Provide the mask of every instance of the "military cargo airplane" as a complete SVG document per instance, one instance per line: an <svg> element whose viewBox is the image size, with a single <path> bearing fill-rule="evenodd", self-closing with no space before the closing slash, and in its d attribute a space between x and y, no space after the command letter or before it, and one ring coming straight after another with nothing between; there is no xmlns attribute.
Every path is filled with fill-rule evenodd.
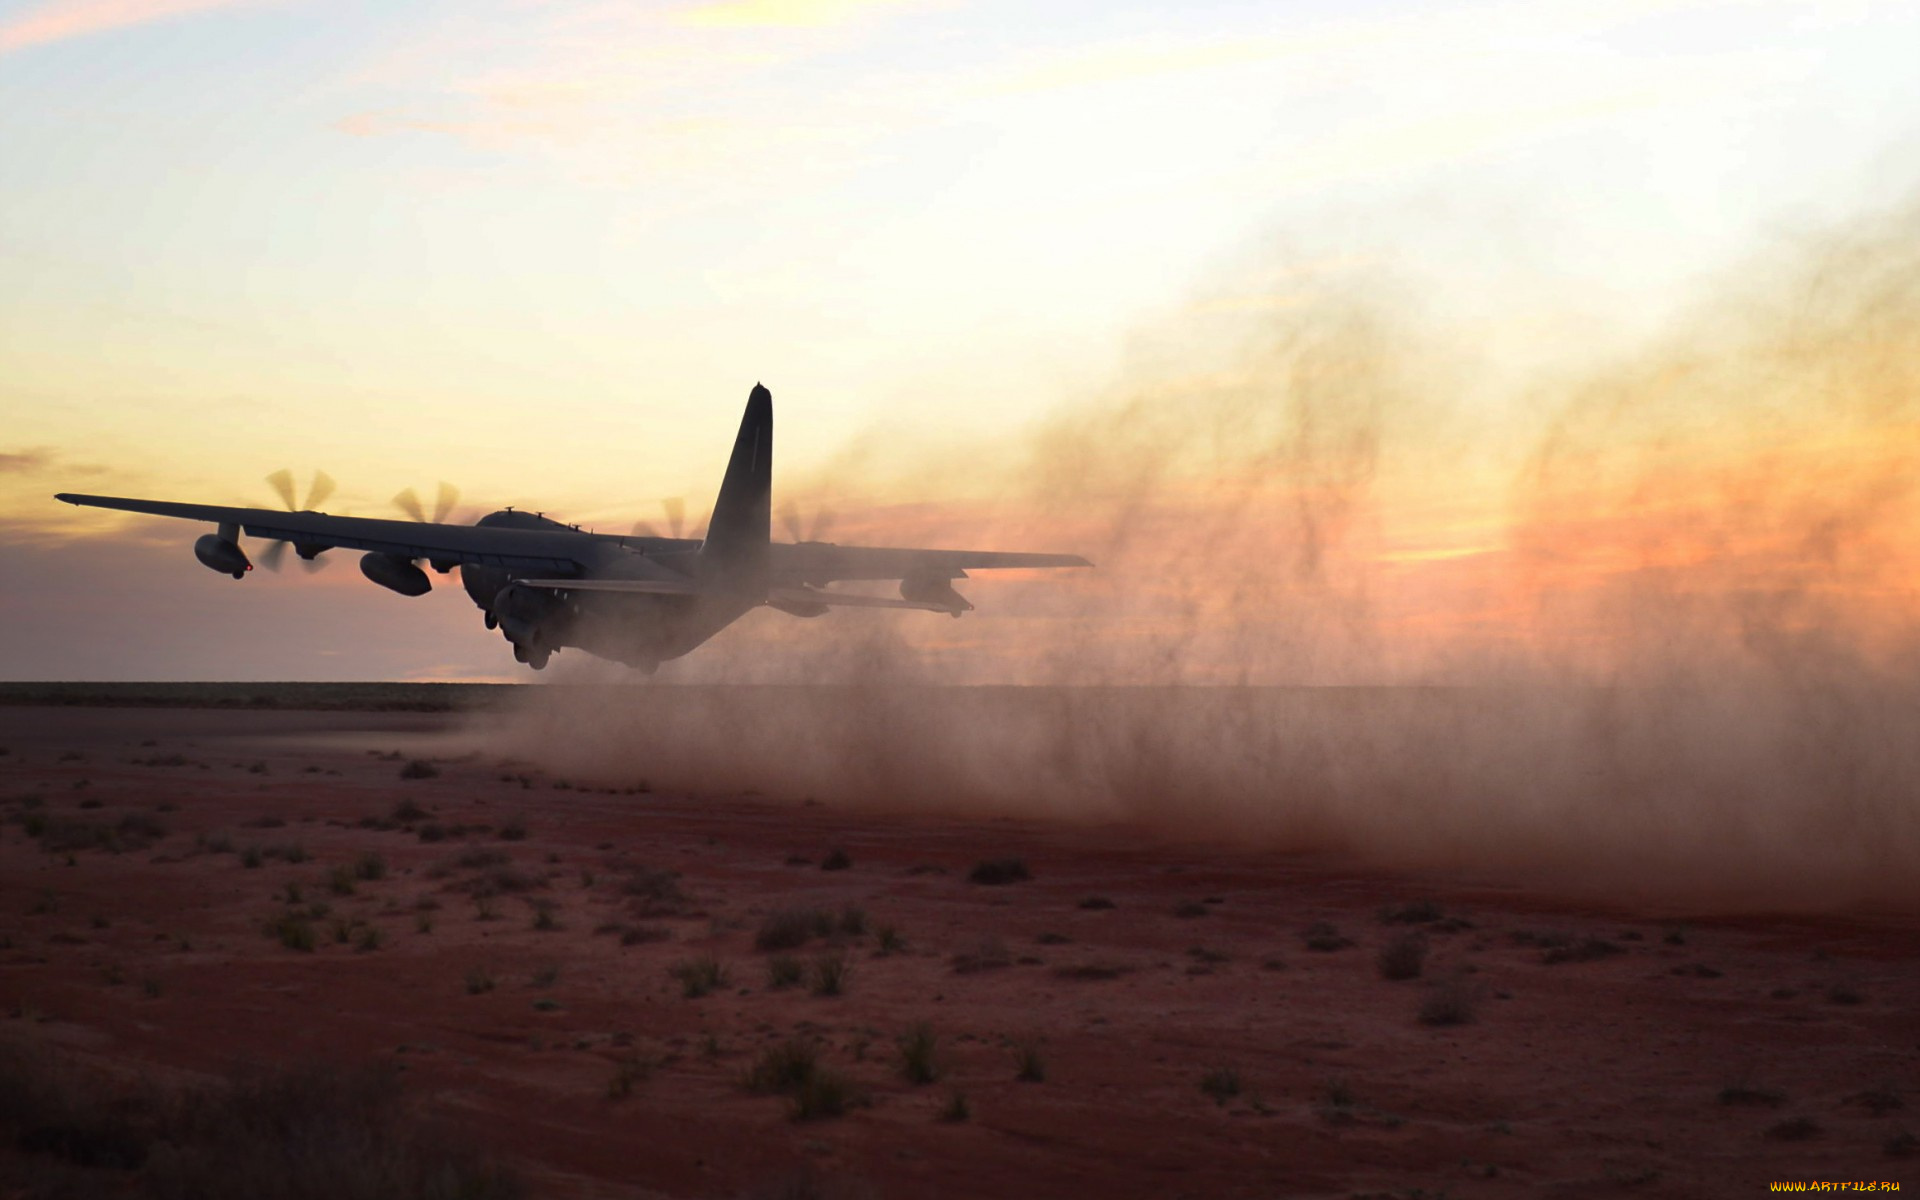
<svg viewBox="0 0 1920 1200"><path fill-rule="evenodd" d="M540 671L561 648L571 647L651 673L663 661L684 655L762 604L798 617L817 617L838 606L922 610L959 616L974 607L952 587L972 569L1090 567L1077 555L842 546L822 541L771 541L772 397L760 384L750 394L704 539L598 534L538 514L508 509L484 515L473 525L407 521L63 493L54 498L67 503L213 523L217 530L199 538L193 549L201 564L241 580L254 565L239 545L240 534L277 543L266 552L277 557L287 543L308 563L333 549L364 551L359 566L370 581L408 597L426 594L433 584L419 562L444 575L457 566L467 594L512 646L516 660ZM898 579L899 598L832 591L831 582Z"/></svg>

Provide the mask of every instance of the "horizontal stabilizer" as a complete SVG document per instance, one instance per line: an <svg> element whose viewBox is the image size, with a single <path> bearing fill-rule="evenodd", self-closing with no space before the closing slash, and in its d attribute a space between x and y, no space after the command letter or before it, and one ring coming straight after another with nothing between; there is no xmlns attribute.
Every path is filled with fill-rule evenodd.
<svg viewBox="0 0 1920 1200"><path fill-rule="evenodd" d="M724 595L724 593L702 585L699 581L615 579L539 579L519 581L519 586L556 590L658 595ZM765 603L776 605L856 607L951 612L951 605L847 593L840 593L805 587L777 587L769 590Z"/></svg>

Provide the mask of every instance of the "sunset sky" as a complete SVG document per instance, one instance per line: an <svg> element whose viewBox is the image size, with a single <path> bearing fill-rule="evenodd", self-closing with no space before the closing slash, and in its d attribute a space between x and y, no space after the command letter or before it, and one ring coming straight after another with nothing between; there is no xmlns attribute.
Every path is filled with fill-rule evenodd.
<svg viewBox="0 0 1920 1200"><path fill-rule="evenodd" d="M1912 587L1880 573L1914 552L1912 495L1887 486L1916 444L1916 400L1885 364L1914 345L1912 259L1881 268L1920 183L1920 7L1903 1L1671 0L1178 4L829 0L615 3L578 0L0 0L0 612L0 678L517 678L506 648L459 594L406 601L367 584L349 562L234 584L192 560L195 527L55 505L56 490L269 505L268 472L327 470L341 485L328 510L391 517L394 492L456 482L464 520L508 503L622 531L674 495L705 512L748 389L764 380L778 407L776 493L836 512L835 539L1089 552L1103 567L1108 632L1183 616L1218 634L1285 604L1365 603L1366 644L1418 631L1420 665L1445 661L1448 640L1499 641L1520 578L1534 600L1608 588L1607 530L1684 521L1695 543L1626 539L1629 569L1706 568L1750 602L1783 554L1802 566L1772 594L1873 593L1876 620L1913 623ZM739 640L883 638L988 679L1063 619L1043 579L977 583L969 622L863 612L805 624L756 613ZM1273 562L1259 545L1301 546L1301 524L1257 515L1301 511L1339 553L1207 598L1150 579L1120 608L1114 571L1196 563L1115 535L1114 515L1152 449L1154 535ZM1872 341L1853 336L1867 302L1751 378L1733 367L1824 285L1821 262L1848 262L1906 305ZM1817 460L1837 485L1779 489L1780 467ZM1687 487L1653 506L1634 486L1652 470ZM1391 675L1412 659L1372 646L1369 663ZM1202 637L1190 650L1217 665L1235 657ZM1505 562L1498 585L1470 567L1490 554ZM1721 521L1772 503L1764 526ZM1864 221L1865 264L1843 251Z"/></svg>

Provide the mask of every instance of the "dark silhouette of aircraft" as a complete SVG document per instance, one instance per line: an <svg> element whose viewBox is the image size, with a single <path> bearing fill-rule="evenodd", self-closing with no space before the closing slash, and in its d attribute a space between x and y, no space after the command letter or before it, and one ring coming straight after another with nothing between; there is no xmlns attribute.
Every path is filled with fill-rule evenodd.
<svg viewBox="0 0 1920 1200"><path fill-rule="evenodd" d="M768 389L756 384L748 401L704 539L595 534L537 514L508 509L487 514L471 526L438 523L452 502L444 495L435 521L406 521L62 493L54 498L73 504L210 522L218 529L197 539L194 554L205 567L242 579L254 566L237 542L240 535L272 540L270 566L289 543L308 564L330 549L364 550L360 566L368 580L406 596L424 595L433 586L420 561L443 574L459 566L462 583L491 629L499 629L514 648L516 660L543 670L553 652L569 646L650 672L661 662L688 653L750 610L764 604L798 617L817 617L837 606L926 610L958 617L974 607L952 587L972 569L1082 567L1092 564L1076 555L841 546L821 541L771 542L772 399ZM899 580L899 598L833 592L826 585L849 580ZM316 478L315 495L332 490L332 480ZM287 479L275 483L293 506Z"/></svg>

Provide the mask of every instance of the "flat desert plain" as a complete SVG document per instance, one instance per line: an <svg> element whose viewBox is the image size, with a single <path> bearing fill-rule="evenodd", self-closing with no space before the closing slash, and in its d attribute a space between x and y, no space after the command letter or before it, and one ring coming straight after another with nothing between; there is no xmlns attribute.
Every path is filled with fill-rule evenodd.
<svg viewBox="0 0 1920 1200"><path fill-rule="evenodd" d="M5 1046L109 1086L181 1086L279 1063L385 1064L401 1072L407 1094L511 1165L536 1196L1750 1196L1786 1179L1918 1182L1912 1132L1920 1130L1920 920L1896 913L1738 917L1574 902L1541 885L1367 870L1341 860L1170 840L1166 828L931 816L739 794L671 795L632 781L568 779L492 752L474 717L448 713L0 707L0 1030ZM7 1169L27 1179L46 1145L14 1139ZM105 1194L129 1194L136 1177L96 1167Z"/></svg>

